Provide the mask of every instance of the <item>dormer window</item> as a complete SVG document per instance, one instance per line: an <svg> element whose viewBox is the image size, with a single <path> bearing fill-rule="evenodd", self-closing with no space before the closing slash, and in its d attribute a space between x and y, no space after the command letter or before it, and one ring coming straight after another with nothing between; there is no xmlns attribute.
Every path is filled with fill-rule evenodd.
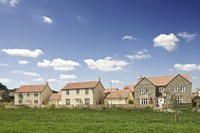
<svg viewBox="0 0 200 133"><path fill-rule="evenodd" d="M160 93L163 93L164 92L164 88L162 87L160 87L159 90Z"/></svg>

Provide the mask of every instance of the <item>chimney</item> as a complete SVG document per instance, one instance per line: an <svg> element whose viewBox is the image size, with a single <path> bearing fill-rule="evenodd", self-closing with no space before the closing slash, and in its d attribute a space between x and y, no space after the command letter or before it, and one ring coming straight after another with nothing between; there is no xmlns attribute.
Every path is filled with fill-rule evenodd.
<svg viewBox="0 0 200 133"><path fill-rule="evenodd" d="M140 73L138 76L138 80L142 79L142 77Z"/></svg>
<svg viewBox="0 0 200 133"><path fill-rule="evenodd" d="M96 80L98 81L101 81L101 79L98 75Z"/></svg>
<svg viewBox="0 0 200 133"><path fill-rule="evenodd" d="M45 85L48 85L48 81L47 82L46 80Z"/></svg>

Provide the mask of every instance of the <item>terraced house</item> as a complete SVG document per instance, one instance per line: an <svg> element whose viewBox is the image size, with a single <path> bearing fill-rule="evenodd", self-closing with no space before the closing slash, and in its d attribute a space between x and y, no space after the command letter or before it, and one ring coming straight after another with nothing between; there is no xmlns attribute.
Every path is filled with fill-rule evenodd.
<svg viewBox="0 0 200 133"><path fill-rule="evenodd" d="M23 85L18 88L15 92L15 105L20 105L24 104L22 105L39 106L45 104L47 104L49 99L52 94L52 91L48 84L48 82L44 83L46 84L36 85Z"/></svg>
<svg viewBox="0 0 200 133"><path fill-rule="evenodd" d="M61 96L62 104L69 105L94 105L103 104L104 98L104 88L99 78L98 81L81 82L69 83L62 88L61 92Z"/></svg>
<svg viewBox="0 0 200 133"><path fill-rule="evenodd" d="M139 74L138 79L138 80L134 88L135 104L153 104L157 106L162 107L163 104L167 104L171 102L170 98L174 95L178 104L183 103L191 103L191 98L192 84L190 81L190 77L188 74L184 75L181 75L179 74L175 76L170 76L150 77L141 77Z"/></svg>

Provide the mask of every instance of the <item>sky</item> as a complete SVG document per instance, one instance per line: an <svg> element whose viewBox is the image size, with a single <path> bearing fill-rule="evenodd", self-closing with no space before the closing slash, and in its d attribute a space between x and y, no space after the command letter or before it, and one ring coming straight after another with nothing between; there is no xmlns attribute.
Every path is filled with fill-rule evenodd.
<svg viewBox="0 0 200 133"><path fill-rule="evenodd" d="M153 0L149 1L145 0L53 0L0 0L0 82L4 84L10 89L17 88L21 85L30 84L41 84L47 81L53 90L61 90L68 82L94 81L99 76L105 88L109 88L111 81L113 87L121 89L127 84L135 84L139 73L144 77L148 77L184 74L190 74L193 90L200 86L200 55L199 51L200 47L200 20L199 13L200 1L196 0L166 0Z"/></svg>

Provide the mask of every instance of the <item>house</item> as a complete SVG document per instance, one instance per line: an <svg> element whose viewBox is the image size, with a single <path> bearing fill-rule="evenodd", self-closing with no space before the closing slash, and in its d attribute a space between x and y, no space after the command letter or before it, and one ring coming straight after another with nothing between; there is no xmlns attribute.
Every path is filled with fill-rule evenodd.
<svg viewBox="0 0 200 133"><path fill-rule="evenodd" d="M55 104L53 105L58 105L62 104L61 101L61 91L57 92L59 93L53 93L49 99L49 103L50 105Z"/></svg>
<svg viewBox="0 0 200 133"><path fill-rule="evenodd" d="M69 105L94 105L103 104L104 98L104 88L100 80L100 78L98 78L98 81L81 82L69 83L64 86L61 91L61 96L62 104Z"/></svg>
<svg viewBox="0 0 200 133"><path fill-rule="evenodd" d="M128 104L133 103L133 99L134 101L133 96L131 90L125 90L111 89L110 91L106 90L104 100L104 104L110 104L108 105L116 104L114 105L119 104Z"/></svg>
<svg viewBox="0 0 200 133"><path fill-rule="evenodd" d="M0 90L0 102L3 98L3 96L6 92L6 90Z"/></svg>
<svg viewBox="0 0 200 133"><path fill-rule="evenodd" d="M49 98L52 94L52 91L48 84L48 82L44 83L46 84L34 85L23 85L18 88L15 92L15 105L30 105L39 106L47 103L49 99Z"/></svg>
<svg viewBox="0 0 200 133"><path fill-rule="evenodd" d="M135 103L138 104L152 104L157 106L162 107L163 104L167 104L171 103L171 100L170 100L172 96L175 96L177 104L184 103L191 103L191 98L192 84L190 81L190 77L188 74L184 75L181 75L179 74L175 76L170 76L150 77L144 77L142 78L139 74L138 79L138 80L135 86L134 87L134 91Z"/></svg>

